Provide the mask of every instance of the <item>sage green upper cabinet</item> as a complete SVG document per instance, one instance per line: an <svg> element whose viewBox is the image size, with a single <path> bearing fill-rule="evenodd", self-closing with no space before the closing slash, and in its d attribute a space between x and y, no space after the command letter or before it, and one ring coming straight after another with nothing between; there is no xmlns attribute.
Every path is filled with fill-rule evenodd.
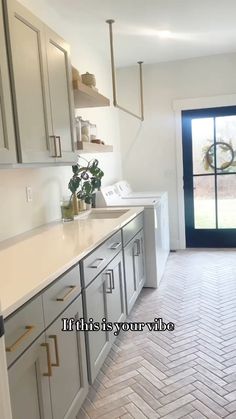
<svg viewBox="0 0 236 419"><path fill-rule="evenodd" d="M14 0L8 0L6 3L8 11L8 24L11 55L13 94L16 118L17 136L19 148L19 158L21 163L54 163L58 161L75 161L75 155L73 151L73 131L72 108L69 104L70 88L72 91L72 83L70 86L70 68L69 57L63 48L63 42L55 35L56 43L49 41L49 31L44 23L36 17L20 4Z"/></svg>
<svg viewBox="0 0 236 419"><path fill-rule="evenodd" d="M48 88L46 76L46 54L44 28L44 24L26 9L14 0L7 1L8 11L8 17L12 64L13 86L13 95L15 103L16 121L19 150L19 157L21 162L26 163L55 162L52 146L50 148L50 135L53 135L50 114Z"/></svg>
<svg viewBox="0 0 236 419"><path fill-rule="evenodd" d="M56 149L56 153L58 157L58 161L69 162L75 160L74 145L74 129L73 118L74 106L72 97L72 77L70 57L70 52L68 44L50 29L46 27L46 39L47 57L50 97L53 131L55 137Z"/></svg>
<svg viewBox="0 0 236 419"><path fill-rule="evenodd" d="M15 136L13 120L13 115L11 99L10 91L9 72L7 60L5 33L4 32L3 19L2 2L0 2L0 164L16 163L17 159L15 144Z"/></svg>

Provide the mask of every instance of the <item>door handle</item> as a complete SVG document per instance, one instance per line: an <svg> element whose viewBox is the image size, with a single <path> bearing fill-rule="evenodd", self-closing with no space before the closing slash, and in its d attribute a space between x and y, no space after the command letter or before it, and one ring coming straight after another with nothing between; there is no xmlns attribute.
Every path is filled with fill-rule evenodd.
<svg viewBox="0 0 236 419"><path fill-rule="evenodd" d="M60 367L59 353L58 346L58 340L56 335L50 335L49 337L51 340L52 338L54 342L55 352L56 361L55 363L51 363L51 366L54 367Z"/></svg>
<svg viewBox="0 0 236 419"><path fill-rule="evenodd" d="M43 343L42 342L41 347L45 347L46 348L47 360L48 372L43 374L43 376L47 377L51 377L52 375L52 366L51 361L50 348L48 343Z"/></svg>

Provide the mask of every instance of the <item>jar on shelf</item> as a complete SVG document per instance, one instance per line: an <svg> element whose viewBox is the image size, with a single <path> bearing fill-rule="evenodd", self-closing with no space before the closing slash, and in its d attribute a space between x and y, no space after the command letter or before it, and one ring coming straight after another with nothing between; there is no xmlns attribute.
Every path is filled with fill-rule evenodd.
<svg viewBox="0 0 236 419"><path fill-rule="evenodd" d="M97 128L96 124L94 124L90 123L90 141L95 140L97 137Z"/></svg>
<svg viewBox="0 0 236 419"><path fill-rule="evenodd" d="M90 122L87 120L81 120L81 141L85 142L89 142L90 140Z"/></svg>
<svg viewBox="0 0 236 419"><path fill-rule="evenodd" d="M82 117L79 116L75 118L76 137L76 149L80 148L78 143L82 141L82 136L81 127L82 121Z"/></svg>

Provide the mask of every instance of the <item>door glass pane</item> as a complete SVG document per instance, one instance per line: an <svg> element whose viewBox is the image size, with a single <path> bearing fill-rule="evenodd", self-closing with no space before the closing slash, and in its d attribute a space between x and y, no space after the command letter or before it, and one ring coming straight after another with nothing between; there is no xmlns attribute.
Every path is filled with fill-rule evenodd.
<svg viewBox="0 0 236 419"><path fill-rule="evenodd" d="M236 114L231 116L218 117L215 119L216 127L216 142L219 143L217 147L217 164L218 172L231 172L236 171Z"/></svg>
<svg viewBox="0 0 236 419"><path fill-rule="evenodd" d="M218 224L219 228L236 228L236 175L232 174L233 175L221 175L223 176L218 175L217 178L218 204Z"/></svg>
<svg viewBox="0 0 236 419"><path fill-rule="evenodd" d="M214 175L210 176L206 176L194 177L194 224L196 229L212 229L216 228L215 202L215 186Z"/></svg>
<svg viewBox="0 0 236 419"><path fill-rule="evenodd" d="M211 168L211 164L214 163L214 147L212 147L214 142L214 118L201 118L197 119L192 119L192 142L193 174L201 174L214 172L214 169Z"/></svg>

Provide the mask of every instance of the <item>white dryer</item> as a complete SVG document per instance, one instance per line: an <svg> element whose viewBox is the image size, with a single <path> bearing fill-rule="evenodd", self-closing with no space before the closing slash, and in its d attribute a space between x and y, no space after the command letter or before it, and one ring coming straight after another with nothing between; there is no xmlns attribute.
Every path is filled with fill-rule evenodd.
<svg viewBox="0 0 236 419"><path fill-rule="evenodd" d="M170 244L169 221L168 198L168 193L165 191L142 191L134 192L130 184L125 180L121 180L114 185L119 196L123 199L135 199L152 198L160 200L161 202L160 226L161 242L162 242L161 246L163 250L163 257L165 260L165 264L168 257L170 250Z"/></svg>
<svg viewBox="0 0 236 419"><path fill-rule="evenodd" d="M113 206L118 207L125 207L140 206L144 207L144 230L145 242L146 264L146 282L144 286L147 287L157 288L158 287L163 275L167 257L166 255L167 251L163 246L163 240L161 232L162 217L161 204L161 199L153 198L139 198L135 199L123 198L119 195L115 186L101 187L101 191L97 192L96 199L96 207L109 207Z"/></svg>

